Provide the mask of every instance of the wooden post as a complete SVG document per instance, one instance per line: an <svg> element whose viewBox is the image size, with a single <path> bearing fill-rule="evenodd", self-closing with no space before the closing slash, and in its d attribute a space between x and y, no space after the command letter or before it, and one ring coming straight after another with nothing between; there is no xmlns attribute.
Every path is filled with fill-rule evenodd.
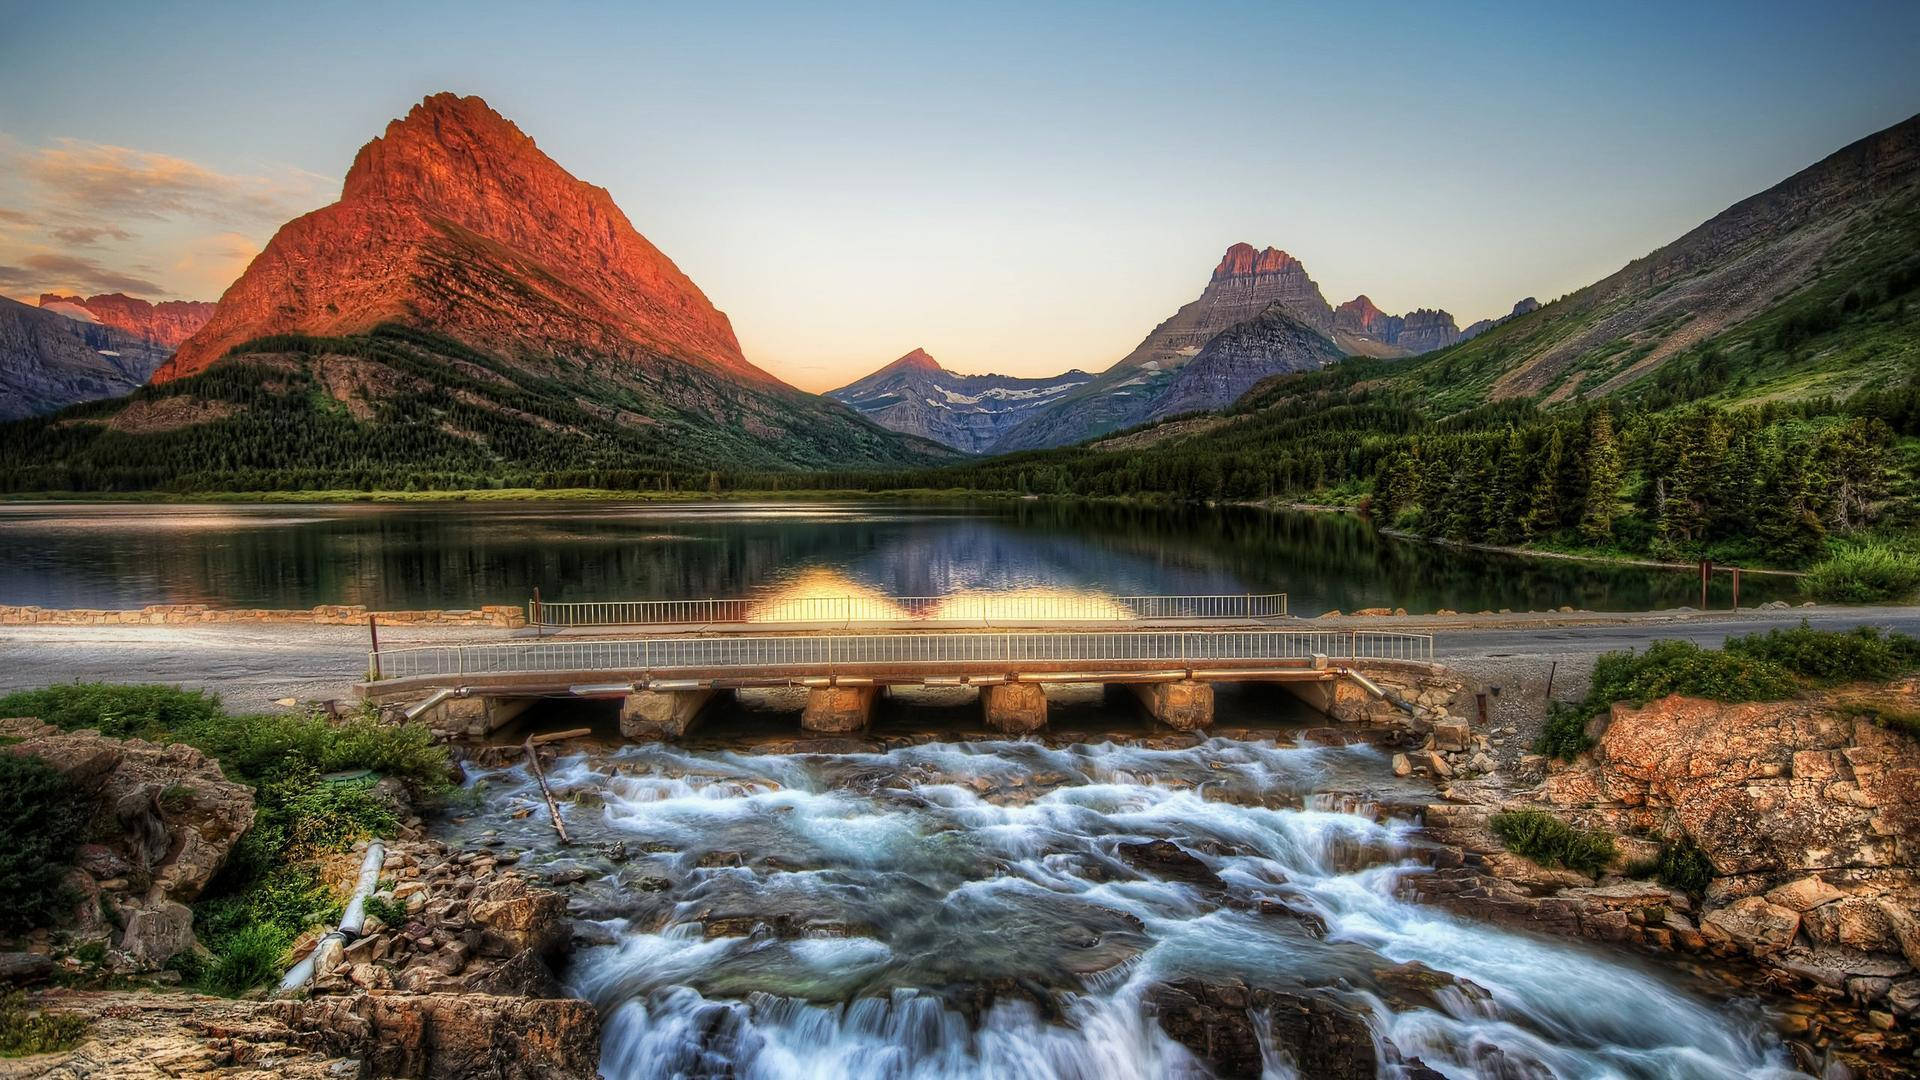
<svg viewBox="0 0 1920 1080"><path fill-rule="evenodd" d="M540 588L536 585L533 590L532 606L533 610L533 619L536 631L536 638L542 636L542 630L544 622Z"/></svg>
<svg viewBox="0 0 1920 1080"><path fill-rule="evenodd" d="M1732 594L1732 610L1739 611L1739 601L1741 570L1738 566L1731 568Z"/></svg>
<svg viewBox="0 0 1920 1080"><path fill-rule="evenodd" d="M1710 560L1702 559L1699 564L1700 584L1700 607L1702 611L1708 610L1708 596L1709 584L1712 571L1712 564Z"/></svg>
<svg viewBox="0 0 1920 1080"><path fill-rule="evenodd" d="M381 665L379 655L379 644L377 630L377 619L375 615L369 613L368 621L373 659L373 677L376 682L381 678Z"/></svg>

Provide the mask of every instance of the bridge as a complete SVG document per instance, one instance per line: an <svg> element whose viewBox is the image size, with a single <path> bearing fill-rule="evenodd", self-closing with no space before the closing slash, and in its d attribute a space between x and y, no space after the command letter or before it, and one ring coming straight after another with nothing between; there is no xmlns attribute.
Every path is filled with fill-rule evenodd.
<svg viewBox="0 0 1920 1080"><path fill-rule="evenodd" d="M877 698L886 686L978 687L984 722L993 730L1012 734L1037 731L1046 725L1045 684L1092 683L1128 686L1155 719L1187 731L1212 724L1214 683L1223 681L1280 683L1326 713L1333 711L1343 687L1381 693L1360 667L1400 662L1431 663L1431 635L1357 630L1305 630L1210 627L1168 631L910 631L879 633L648 635L583 640L551 639L386 650L369 655L369 679L359 690L370 701L407 704L408 712L451 734L485 735L509 722L535 700L557 697L621 699L621 732L631 738L674 738L691 731L715 696L743 688L792 687L808 691L800 726L812 732L845 733L866 728Z"/></svg>

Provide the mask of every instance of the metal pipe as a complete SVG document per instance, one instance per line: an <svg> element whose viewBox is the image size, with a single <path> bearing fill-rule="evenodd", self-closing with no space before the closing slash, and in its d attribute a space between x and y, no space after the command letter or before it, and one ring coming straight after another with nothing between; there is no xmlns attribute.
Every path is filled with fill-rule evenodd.
<svg viewBox="0 0 1920 1080"><path fill-rule="evenodd" d="M333 950L329 946L342 946L359 936L364 928L366 899L376 887L385 856L385 846L381 840L373 840L369 844L355 888L338 927L321 938L303 959L285 974L275 990L276 995L293 993L309 984L315 975L319 957Z"/></svg>
<svg viewBox="0 0 1920 1080"><path fill-rule="evenodd" d="M411 721L428 711L456 693L455 689L450 688L437 691L418 704L404 711L405 720Z"/></svg>

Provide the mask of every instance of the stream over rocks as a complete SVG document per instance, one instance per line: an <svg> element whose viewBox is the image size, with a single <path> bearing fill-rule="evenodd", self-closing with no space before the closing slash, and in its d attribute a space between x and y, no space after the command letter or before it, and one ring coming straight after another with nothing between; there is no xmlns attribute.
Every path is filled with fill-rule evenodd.
<svg viewBox="0 0 1920 1080"><path fill-rule="evenodd" d="M458 826L477 840L527 849L524 864L571 885L577 939L567 982L606 1018L601 1070L609 1078L672 1077L1366 1077L1759 1077L1796 1075L1757 1002L1716 999L1632 955L1497 929L1407 901L1403 881L1426 870L1417 824L1390 806L1419 804L1418 789L1398 789L1379 748L1280 741L1045 745L1036 741L937 742L863 754L754 753L645 744L561 758L548 772L575 845L556 847L538 790L522 767L479 777L481 810Z"/></svg>

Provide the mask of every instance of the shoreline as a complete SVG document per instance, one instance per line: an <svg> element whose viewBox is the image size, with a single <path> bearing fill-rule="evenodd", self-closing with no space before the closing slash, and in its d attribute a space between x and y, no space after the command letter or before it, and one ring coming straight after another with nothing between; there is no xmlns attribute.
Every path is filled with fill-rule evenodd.
<svg viewBox="0 0 1920 1080"><path fill-rule="evenodd" d="M234 492L41 492L0 494L0 506L79 504L176 505L422 505L500 503L634 502L671 504L781 500L826 501L1037 502L1170 508L1179 502L1163 495L1088 496L1043 494L951 488L849 489L741 489L717 492L598 489L594 488L504 488L419 491L336 489ZM1488 553L1658 570L1693 571L1698 564L1623 555L1558 551L1533 547L1452 541L1388 527L1372 526L1377 534L1396 540ZM1242 508L1268 512L1362 516L1356 507L1295 501L1204 502L1192 505ZM1739 565L1742 574L1804 578L1808 571ZM1716 570L1734 568L1716 564Z"/></svg>

